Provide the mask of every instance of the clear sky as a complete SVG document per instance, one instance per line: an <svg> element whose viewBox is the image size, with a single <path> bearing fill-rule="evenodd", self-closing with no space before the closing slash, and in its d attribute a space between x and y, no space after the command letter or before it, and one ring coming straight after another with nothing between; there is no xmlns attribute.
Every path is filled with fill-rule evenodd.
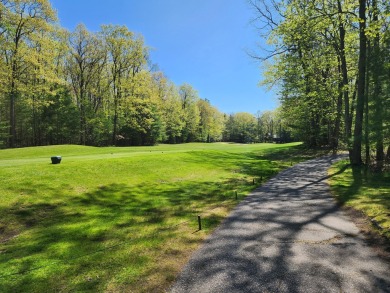
<svg viewBox="0 0 390 293"><path fill-rule="evenodd" d="M114 24L125 25L132 31L143 35L146 45L151 47L151 58L166 75L171 80L177 85L184 83L190 83L198 92L200 97L209 99L214 106L224 113L243 112L254 113L258 111L273 110L277 105L276 94L258 86L261 77L260 64L249 57L246 52L256 50L256 46L261 40L251 22L255 15L253 11L245 0L50 0L53 6L57 11L61 25L72 31L78 23L83 23L91 31L97 32L102 24Z"/></svg>

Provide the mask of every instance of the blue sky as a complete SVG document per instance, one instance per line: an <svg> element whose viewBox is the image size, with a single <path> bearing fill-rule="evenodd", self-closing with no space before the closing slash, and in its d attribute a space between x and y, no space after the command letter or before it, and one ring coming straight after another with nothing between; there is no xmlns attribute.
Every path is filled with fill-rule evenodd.
<svg viewBox="0 0 390 293"><path fill-rule="evenodd" d="M51 0L52 5L57 11L61 25L72 31L78 23L83 23L91 31L98 31L101 24L114 24L125 25L132 31L143 35L146 45L151 47L151 58L174 84L190 83L198 92L200 97L209 99L214 106L224 113L243 112L254 113L258 111L273 110L277 105L276 93L257 86L261 78L260 64L249 57L246 52L256 50L256 46L261 40L251 22L255 14L245 0L91 0Z"/></svg>

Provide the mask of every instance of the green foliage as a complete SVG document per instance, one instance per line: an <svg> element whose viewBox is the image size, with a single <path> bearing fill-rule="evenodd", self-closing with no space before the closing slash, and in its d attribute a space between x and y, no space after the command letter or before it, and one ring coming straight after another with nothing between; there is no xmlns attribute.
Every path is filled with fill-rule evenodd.
<svg viewBox="0 0 390 293"><path fill-rule="evenodd" d="M42 133L41 135L44 140L39 144L43 145L47 144L51 145L56 144L62 144L68 142L77 143L79 136L79 112L68 90L63 88L62 91L59 90L56 96L51 99L50 102L42 111L40 119L42 125L41 128Z"/></svg>
<svg viewBox="0 0 390 293"><path fill-rule="evenodd" d="M179 87L179 93L181 101L183 116L185 124L182 131L182 138L184 142L189 142L196 141L198 136L198 129L202 115L202 111L200 114L200 108L197 104L200 98L199 98L198 94L189 84L184 84Z"/></svg>
<svg viewBox="0 0 390 293"><path fill-rule="evenodd" d="M48 0L36 0L34 1L1 1L0 42L1 50L0 65L0 82L2 89L0 93L0 106L8 106L9 112L0 116L1 125L8 120L9 134L7 145L13 147L29 144L33 141L31 133L36 132L34 121L28 121L28 114L35 116L35 108L45 104L41 99L52 93L51 82L59 82L51 59L56 52L57 40L53 37L56 33L52 25L56 20L56 16ZM26 138L22 137L20 133L27 133Z"/></svg>
<svg viewBox="0 0 390 293"><path fill-rule="evenodd" d="M95 136L94 132L96 123L92 123L102 106L101 99L101 80L105 63L105 52L103 49L103 42L95 35L89 32L84 25L79 24L74 31L69 37L69 43L70 53L67 64L67 70L71 82L73 93L76 99L76 103L79 109L80 117L80 122L79 127L80 133L79 144L93 144Z"/></svg>
<svg viewBox="0 0 390 293"><path fill-rule="evenodd" d="M102 25L101 30L95 33L88 30L84 25L79 24L72 33L62 29L57 22L55 14L48 1L1 1L0 44L4 49L0 53L0 124L2 128L0 138L5 147L14 147L66 143L101 146L114 145L151 145L163 142L175 143L194 142L236 141L245 143L271 141L282 135L286 137L290 130L288 116L266 119L267 114L257 118L248 113L238 113L234 120L229 119L207 100L199 96L196 90L189 84L175 85L166 78L162 72L155 72L151 66L149 51L141 35L137 35L124 26L116 25ZM32 17L35 12L39 13L39 17Z"/></svg>
<svg viewBox="0 0 390 293"><path fill-rule="evenodd" d="M5 122L0 122L0 149L5 148L8 140L8 131L9 127L7 123Z"/></svg>
<svg viewBox="0 0 390 293"><path fill-rule="evenodd" d="M7 147L69 143L100 146L115 145L125 146L132 145L151 145L163 142L175 143L192 142L213 142L225 140L245 143L271 141L277 136L288 132L287 123L282 123L283 118L274 119L271 126L247 113L238 113L233 124L224 124L232 122L206 99L202 98L192 86L185 83L177 87L166 78L162 72L155 72L152 67L148 49L141 35L137 35L124 26L116 25L102 25L99 32L90 32L84 25L79 24L72 33L62 29L57 22L55 14L48 1L41 0L31 1L14 1L1 1L0 44L3 49L0 53L0 123L4 129L0 138ZM32 17L35 12L39 13L39 17Z"/></svg>
<svg viewBox="0 0 390 293"><path fill-rule="evenodd" d="M227 128L226 136L227 135L229 136L228 140L240 143L249 143L254 142L255 138L255 133L256 121L255 117L251 114L244 112L240 112L229 116L226 128Z"/></svg>
<svg viewBox="0 0 390 293"><path fill-rule="evenodd" d="M284 143L293 141L292 134L292 130L286 122L280 112L280 108L276 110L272 111L258 112L255 116L249 113L243 112L229 115L226 119L224 133L224 140L242 143L265 142L279 142Z"/></svg>
<svg viewBox="0 0 390 293"><path fill-rule="evenodd" d="M149 49L144 43L142 36L129 31L127 27L116 25L102 25L100 32L93 33L80 23L73 32L67 32L59 27L49 1L1 1L0 43L2 47L0 62L0 123L5 130L0 139L9 147L66 143L77 143L87 145L151 145L161 142L175 143L210 140L215 141L221 140L224 122L219 111L210 105L202 106L196 90L186 83L177 87L167 80L161 72L153 72L150 67ZM33 17L33 13L39 13L39 17Z"/></svg>
<svg viewBox="0 0 390 293"><path fill-rule="evenodd" d="M150 132L149 145L154 145L158 143L166 141L166 136L165 138L166 133L165 129L165 125L163 121L162 115L157 106L152 106L152 110L151 113L152 117L152 122Z"/></svg>
<svg viewBox="0 0 390 293"><path fill-rule="evenodd" d="M147 50L144 45L141 37L137 37L124 26L103 25L101 34L106 48L106 57L108 61L106 66L109 88L109 99L113 105L109 111L112 112L112 144L117 144L118 138L124 137L124 132L118 135L118 131L121 127L128 128L126 125L127 108L131 106L132 100L141 94L148 92L147 88L150 84L144 85L138 77L138 73L142 70L146 63ZM130 128L142 128L138 132L148 132L141 125L135 126L133 124ZM127 141L138 141L134 139L131 139L127 133ZM135 115L140 115L138 107ZM120 142L123 143L123 138Z"/></svg>
<svg viewBox="0 0 390 293"><path fill-rule="evenodd" d="M339 148L347 148L350 152L350 157L358 164L361 160L360 148L364 142L366 148L366 163L370 161L370 149L374 149L376 154L375 159L377 165L383 165L385 148L390 146L384 135L388 132L388 91L384 90L389 88L388 68L389 58L388 28L390 23L388 1L375 0L367 1L285 1L269 3L255 0L251 2L259 13L264 35L268 36L268 43L275 49L268 57L273 59L268 67L263 84L279 86L281 101L281 118L290 129L293 135L312 147L329 146L335 151ZM367 3L367 10L363 11L364 5L358 5ZM363 115L365 116L365 125L362 129ZM363 134L367 137L364 141Z"/></svg>
<svg viewBox="0 0 390 293"><path fill-rule="evenodd" d="M182 108L180 98L173 85L168 85L168 88L166 90L166 95L163 97L162 104L164 116L163 117L166 128L166 132L167 142L172 143L178 143L184 126L184 122L182 118Z"/></svg>
<svg viewBox="0 0 390 293"><path fill-rule="evenodd" d="M197 102L200 114L199 129L199 141L205 142L209 142L220 141L222 136L223 129L223 125L222 114L214 107L210 103L207 99L203 100L202 99Z"/></svg>

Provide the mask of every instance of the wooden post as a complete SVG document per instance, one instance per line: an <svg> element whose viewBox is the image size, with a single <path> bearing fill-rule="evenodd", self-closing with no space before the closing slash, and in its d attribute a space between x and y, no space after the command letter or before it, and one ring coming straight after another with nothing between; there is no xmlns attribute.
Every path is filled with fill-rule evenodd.
<svg viewBox="0 0 390 293"><path fill-rule="evenodd" d="M235 191L235 198L237 201L238 198L237 191Z"/></svg>
<svg viewBox="0 0 390 293"><path fill-rule="evenodd" d="M201 218L199 214L198 217L198 223L199 231L202 230L201 222Z"/></svg>

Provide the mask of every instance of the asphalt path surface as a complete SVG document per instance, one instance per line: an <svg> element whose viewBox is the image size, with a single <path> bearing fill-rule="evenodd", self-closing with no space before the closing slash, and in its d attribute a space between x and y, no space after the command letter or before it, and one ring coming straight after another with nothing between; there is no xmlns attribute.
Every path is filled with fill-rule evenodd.
<svg viewBox="0 0 390 293"><path fill-rule="evenodd" d="M195 292L200 293L215 292L390 292L390 264L376 255L366 244L358 229L337 206L329 191L327 171L331 164L341 156L331 156L312 160L298 164L280 173L243 200L230 215L193 256L180 275L170 292Z"/></svg>

